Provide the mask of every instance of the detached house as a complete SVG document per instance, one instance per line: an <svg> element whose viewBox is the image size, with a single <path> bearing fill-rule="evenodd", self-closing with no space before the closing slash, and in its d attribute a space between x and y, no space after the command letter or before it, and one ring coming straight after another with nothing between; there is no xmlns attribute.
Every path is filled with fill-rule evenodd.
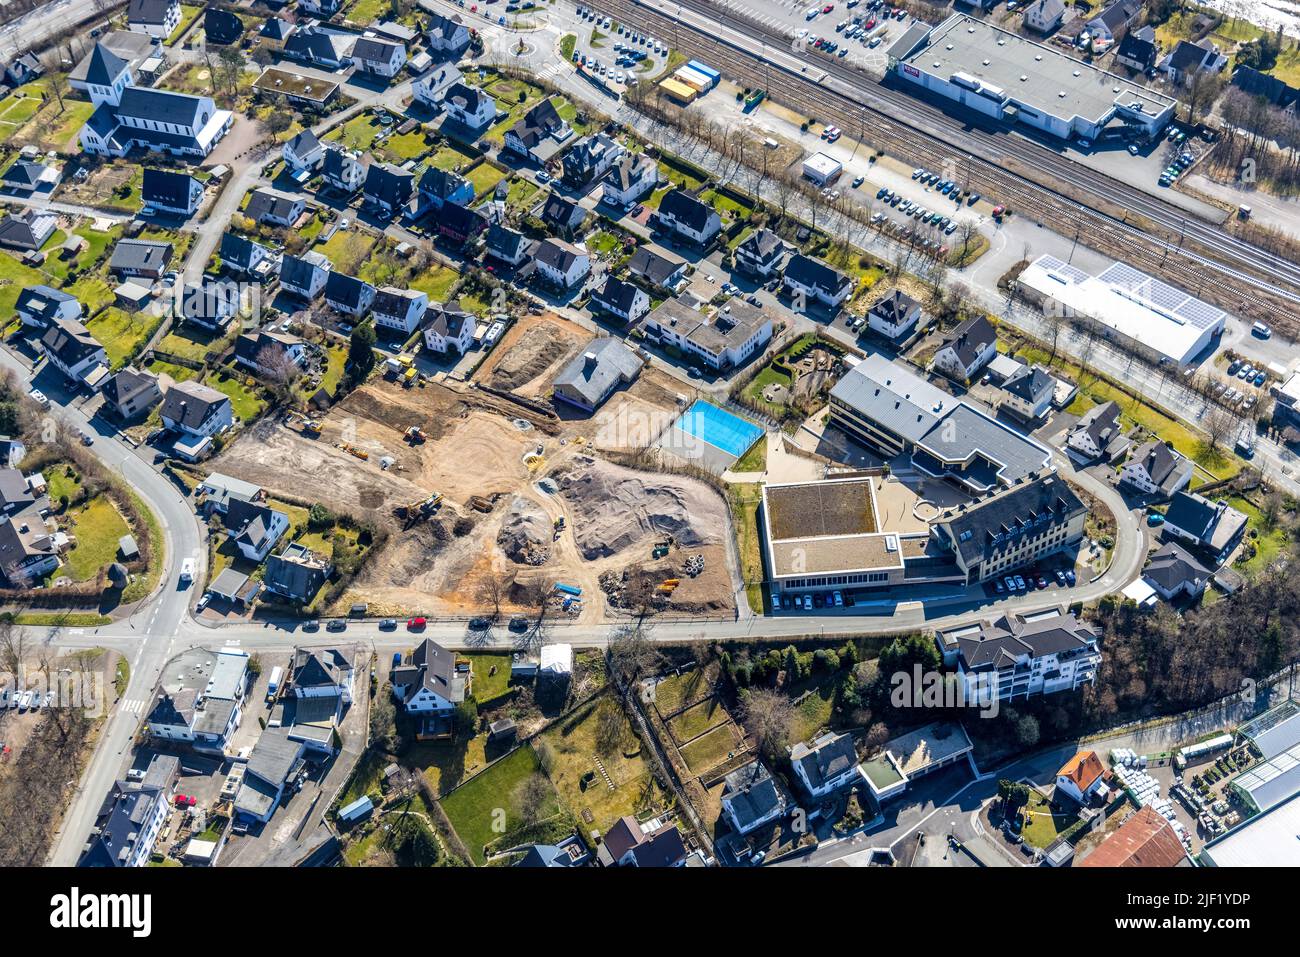
<svg viewBox="0 0 1300 957"><path fill-rule="evenodd" d="M497 106L495 100L487 93L479 88L470 86L460 80L449 86L445 91L442 102L449 118L461 124L471 131L481 131L494 120L497 114Z"/></svg>
<svg viewBox="0 0 1300 957"><path fill-rule="evenodd" d="M49 526L36 508L29 508L0 520L0 580L12 588L26 588L43 579L59 567L59 548Z"/></svg>
<svg viewBox="0 0 1300 957"><path fill-rule="evenodd" d="M514 267L519 266L528 256L531 243L522 233L498 223L494 223L489 227L485 240L485 251L486 255Z"/></svg>
<svg viewBox="0 0 1300 957"><path fill-rule="evenodd" d="M1158 440L1152 440L1137 449L1121 470L1119 483L1143 494L1169 496L1187 487L1191 480L1193 469L1192 463L1166 443Z"/></svg>
<svg viewBox="0 0 1300 957"><path fill-rule="evenodd" d="M851 736L846 734L836 734L828 732L809 744L800 741L790 749L791 766L795 776L812 799L824 798L837 791L865 781L865 776L861 770Z"/></svg>
<svg viewBox="0 0 1300 957"><path fill-rule="evenodd" d="M1214 571L1207 567L1176 542L1170 541L1153 553L1142 573L1142 577L1160 597L1167 601L1173 601L1184 596L1191 599L1199 597L1214 576Z"/></svg>
<svg viewBox="0 0 1300 957"><path fill-rule="evenodd" d="M280 554L268 556L264 578L264 586L267 591L289 601L301 604L310 604L333 570L331 563L300 544L291 541Z"/></svg>
<svg viewBox="0 0 1300 957"><path fill-rule="evenodd" d="M324 289L331 270L331 263L321 252L307 252L300 256L284 255L280 271L280 285L283 290L295 296L310 301L315 299Z"/></svg>
<svg viewBox="0 0 1300 957"><path fill-rule="evenodd" d="M1115 53L1115 62L1131 70L1144 73L1154 68L1157 60L1159 51L1153 39L1140 35L1142 31L1126 33Z"/></svg>
<svg viewBox="0 0 1300 957"><path fill-rule="evenodd" d="M465 177L456 172L430 166L420 178L418 186L420 203L427 209L440 210L446 204L465 206L469 205L475 197L474 187Z"/></svg>
<svg viewBox="0 0 1300 957"><path fill-rule="evenodd" d="M1166 538L1172 537L1189 543L1193 550L1201 552L1219 565L1225 562L1244 538L1248 521L1245 515L1222 501L1214 502L1194 493L1179 491L1172 496L1162 528Z"/></svg>
<svg viewBox="0 0 1300 957"><path fill-rule="evenodd" d="M628 273L634 278L639 280L653 290L668 293L675 293L686 276L688 265L686 261L677 257L659 252L643 244L637 248L628 262Z"/></svg>
<svg viewBox="0 0 1300 957"><path fill-rule="evenodd" d="M1018 369L1005 379L997 388L997 408L1008 413L1023 422L1034 422L1046 415L1051 407L1056 385L1055 379L1039 366L1020 365Z"/></svg>
<svg viewBox="0 0 1300 957"><path fill-rule="evenodd" d="M165 394L160 411L161 421L166 428L197 438L209 438L225 431L234 423L231 399L215 389L191 380L174 384Z"/></svg>
<svg viewBox="0 0 1300 957"><path fill-rule="evenodd" d="M1109 792L1105 782L1105 768L1094 750L1078 751L1057 773L1056 789L1083 806L1090 803L1094 796L1104 796Z"/></svg>
<svg viewBox="0 0 1300 957"><path fill-rule="evenodd" d="M180 0L130 0L127 12L128 29L132 32L146 33L164 40L168 39L181 23L182 13Z"/></svg>
<svg viewBox="0 0 1300 957"><path fill-rule="evenodd" d="M365 281L337 272L330 272L326 281L324 291L325 299L329 306L339 312L356 317L364 316L369 310L375 297L376 291L375 287Z"/></svg>
<svg viewBox="0 0 1300 957"><path fill-rule="evenodd" d="M741 835L748 834L765 824L769 824L781 819L789 812L792 802L762 761L755 760L728 773L724 779L725 783L721 799L723 811L734 830Z"/></svg>
<svg viewBox="0 0 1300 957"><path fill-rule="evenodd" d="M700 246L706 246L714 240L721 230L721 218L713 208L685 190L679 188L670 191L662 197L657 215L661 227L683 237Z"/></svg>
<svg viewBox="0 0 1300 957"><path fill-rule="evenodd" d="M602 866L619 866L652 868L685 866L688 854L677 824L650 822L644 827L633 817L627 815L617 821L605 834L597 852L598 860Z"/></svg>
<svg viewBox="0 0 1300 957"><path fill-rule="evenodd" d="M352 654L336 648L299 648L295 650L291 668L289 689L295 698L324 697L338 699L340 707L352 704L355 676L355 666Z"/></svg>
<svg viewBox="0 0 1300 957"><path fill-rule="evenodd" d="M282 148L282 157L289 168L294 171L315 170L324 160L325 149L311 130L305 129L286 142Z"/></svg>
<svg viewBox="0 0 1300 957"><path fill-rule="evenodd" d="M629 324L637 322L650 311L651 302L647 293L636 285L608 276L601 287L591 295L591 304Z"/></svg>
<svg viewBox="0 0 1300 957"><path fill-rule="evenodd" d="M369 168L363 188L363 199L365 203L390 215L394 215L407 206L413 196L415 187L415 174L386 163L374 163Z"/></svg>
<svg viewBox="0 0 1300 957"><path fill-rule="evenodd" d="M122 421L131 421L150 410L161 401L162 395L157 374L127 366L105 381L101 389L105 404Z"/></svg>
<svg viewBox="0 0 1300 957"><path fill-rule="evenodd" d="M580 204L573 200L555 193L550 193L542 205L539 217L547 227L566 236L570 236L579 228L586 218L586 211Z"/></svg>
<svg viewBox="0 0 1300 957"><path fill-rule="evenodd" d="M372 314L377 326L409 335L419 327L428 307L428 297L425 292L386 286L378 289L372 304Z"/></svg>
<svg viewBox="0 0 1300 957"><path fill-rule="evenodd" d="M558 239L548 238L540 243L535 251L533 260L537 274L546 282L559 289L566 290L572 289L581 284L591 272L591 261L586 249Z"/></svg>
<svg viewBox="0 0 1300 957"><path fill-rule="evenodd" d="M390 78L396 76L405 65L407 54L405 45L399 42L392 42L362 36L356 42L352 51L352 59L358 70L375 75Z"/></svg>
<svg viewBox="0 0 1300 957"><path fill-rule="evenodd" d="M335 71L351 64L351 49L357 40L354 36L340 33L328 32L310 20L298 28L284 43L283 50L285 56L313 66Z"/></svg>
<svg viewBox="0 0 1300 957"><path fill-rule="evenodd" d="M452 716L457 705L465 701L471 692L472 674L469 662L426 638L419 644L406 661L393 668L390 678L393 694L407 713L421 717L417 738L443 737L452 734Z"/></svg>
<svg viewBox="0 0 1300 957"><path fill-rule="evenodd" d="M143 173L141 197L144 206L186 217L193 215L201 203L204 191L203 186L197 179L187 174L147 167Z"/></svg>
<svg viewBox="0 0 1300 957"><path fill-rule="evenodd" d="M305 211L305 201L301 198L269 188L258 188L251 194L245 208L245 214L256 223L292 227Z"/></svg>
<svg viewBox="0 0 1300 957"><path fill-rule="evenodd" d="M1120 447L1128 442L1123 436L1119 406L1114 400L1090 408L1069 432L1066 441L1067 450L1086 460L1103 459L1111 462L1124 449Z"/></svg>
<svg viewBox="0 0 1300 957"><path fill-rule="evenodd" d="M643 154L633 154L625 152L605 176L602 198L605 203L620 207L630 207L653 191L658 181L658 164L656 160Z"/></svg>
<svg viewBox="0 0 1300 957"><path fill-rule="evenodd" d="M429 18L426 36L430 50L451 59L459 58L469 47L471 43L470 32L458 14L448 17L435 13Z"/></svg>
<svg viewBox="0 0 1300 957"><path fill-rule="evenodd" d="M1026 27L1041 34L1050 33L1060 25L1064 17L1065 7L1063 0L1035 0L1024 8L1023 22Z"/></svg>
<svg viewBox="0 0 1300 957"><path fill-rule="evenodd" d="M504 134L504 149L540 165L544 164L558 152L561 143L572 135L572 130L560 117L550 99L543 99L533 107Z"/></svg>
<svg viewBox="0 0 1300 957"><path fill-rule="evenodd" d="M432 109L441 109L446 92L455 84L461 82L463 77L458 68L452 63L443 63L413 81L412 90L415 100Z"/></svg>
<svg viewBox="0 0 1300 957"><path fill-rule="evenodd" d="M22 289L15 304L15 312L24 326L39 330L45 329L58 320L79 320L83 312L82 304L74 295L42 285Z"/></svg>
<svg viewBox="0 0 1300 957"><path fill-rule="evenodd" d="M423 333L426 351L445 354L453 347L462 356L473 346L476 329L476 320L474 316L462 310L458 301L452 301L430 312Z"/></svg>
<svg viewBox="0 0 1300 957"><path fill-rule="evenodd" d="M467 207L447 203L435 219L435 225L439 236L455 245L463 246L473 242L489 226L489 220L481 211Z"/></svg>
<svg viewBox="0 0 1300 957"><path fill-rule="evenodd" d="M57 216L30 207L14 213L8 213L0 223L0 247L29 251L39 250L54 233L57 227Z"/></svg>
<svg viewBox="0 0 1300 957"><path fill-rule="evenodd" d="M1195 42L1181 39L1161 64L1160 68L1173 84L1188 84L1197 73L1204 71L1218 73L1228 62L1227 57L1222 55L1216 45L1208 38Z"/></svg>
<svg viewBox="0 0 1300 957"><path fill-rule="evenodd" d="M891 341L897 342L908 338L916 328L922 313L920 302L898 289L894 289L890 294L873 304L868 313L868 326L877 334Z"/></svg>
<svg viewBox="0 0 1300 957"><path fill-rule="evenodd" d="M588 344L580 355L569 362L554 380L552 388L553 399L562 401L590 414L621 386L633 382L640 373L643 363L639 356L620 340L612 338L600 338Z"/></svg>
<svg viewBox="0 0 1300 957"><path fill-rule="evenodd" d="M76 384L98 385L107 372L108 359L104 348L80 321L72 319L58 319L53 322L41 338L40 343L43 352L52 366L60 371L65 378Z"/></svg>
<svg viewBox="0 0 1300 957"><path fill-rule="evenodd" d="M587 137L574 145L562 158L562 179L565 184L576 189L584 188L610 171L624 156L626 152L623 146L602 132ZM607 189L603 197L607 203L611 197Z"/></svg>
<svg viewBox="0 0 1300 957"><path fill-rule="evenodd" d="M753 232L735 248L733 255L737 269L749 275L763 279L769 278L777 272L785 252L785 244L778 234L771 230L764 228Z"/></svg>
<svg viewBox="0 0 1300 957"><path fill-rule="evenodd" d="M793 295L805 297L806 302L818 302L832 310L838 309L851 294L854 287L854 279L818 260L801 254L794 254L787 263L783 275L783 282Z"/></svg>
<svg viewBox="0 0 1300 957"><path fill-rule="evenodd" d="M1117 0L1085 24L1085 28L1093 39L1113 43L1140 15L1144 7L1144 0Z"/></svg>
<svg viewBox="0 0 1300 957"><path fill-rule="evenodd" d="M120 278L143 277L151 280L160 278L167 269L173 253L172 243L147 241L135 239L120 239L115 247L109 264L109 270Z"/></svg>
<svg viewBox="0 0 1300 957"><path fill-rule="evenodd" d="M265 559L273 547L289 529L290 522L286 514L263 504L235 500L230 502L224 518L225 525L231 539L244 557L250 561L258 563Z"/></svg>
<svg viewBox="0 0 1300 957"><path fill-rule="evenodd" d="M256 375L268 375L295 374L305 360L307 344L301 338L288 334L259 329L253 332L242 334L236 339L234 353L235 362L243 366Z"/></svg>
<svg viewBox="0 0 1300 957"><path fill-rule="evenodd" d="M271 252L268 248L235 233L227 231L223 234L219 253L223 267L235 275L251 278L262 278L273 269L274 263Z"/></svg>
<svg viewBox="0 0 1300 957"><path fill-rule="evenodd" d="M961 323L948 334L933 360L933 366L953 378L970 382L977 372L993 359L997 352L997 341L996 330L987 318L980 314Z"/></svg>
<svg viewBox="0 0 1300 957"><path fill-rule="evenodd" d="M321 167L322 178L326 185L345 194L351 194L360 189L365 179L365 166L358 155L328 144L324 150L324 157Z"/></svg>

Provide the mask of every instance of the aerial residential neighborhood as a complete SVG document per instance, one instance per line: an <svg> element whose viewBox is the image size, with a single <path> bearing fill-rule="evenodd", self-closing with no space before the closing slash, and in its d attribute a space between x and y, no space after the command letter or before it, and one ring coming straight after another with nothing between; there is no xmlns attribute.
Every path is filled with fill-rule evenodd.
<svg viewBox="0 0 1300 957"><path fill-rule="evenodd" d="M1300 866L1300 584L1300 404L1299 19L1215 3L936 3L598 0L53 1L18 0L0 13L0 758L0 865L153 868L474 868L500 880L512 867L667 871L808 868L999 868L1018 912L1059 876L1025 885L1027 868L1182 869L1129 887L1125 916L1208 869ZM1052 896L1058 929L1123 915L1085 893ZM201 911L180 877L155 892L178 914ZM309 900L305 883L274 899L281 919Z"/></svg>

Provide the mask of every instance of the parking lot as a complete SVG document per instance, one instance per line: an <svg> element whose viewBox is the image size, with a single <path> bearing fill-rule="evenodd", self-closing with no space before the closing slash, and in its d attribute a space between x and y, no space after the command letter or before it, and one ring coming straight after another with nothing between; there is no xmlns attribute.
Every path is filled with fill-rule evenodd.
<svg viewBox="0 0 1300 957"><path fill-rule="evenodd" d="M654 76L660 72L669 55L669 48L667 42L613 22L611 18L580 5L577 8L577 38L571 60L593 75L609 82L620 92L628 86L636 84L641 78Z"/></svg>
<svg viewBox="0 0 1300 957"><path fill-rule="evenodd" d="M901 35L916 20L901 9L877 0L838 0L834 3L812 4L806 0L746 0L739 2L731 1L718 11L724 17L729 10L772 31L790 36L796 47L816 47L842 60L882 76L886 67L885 52L892 41Z"/></svg>

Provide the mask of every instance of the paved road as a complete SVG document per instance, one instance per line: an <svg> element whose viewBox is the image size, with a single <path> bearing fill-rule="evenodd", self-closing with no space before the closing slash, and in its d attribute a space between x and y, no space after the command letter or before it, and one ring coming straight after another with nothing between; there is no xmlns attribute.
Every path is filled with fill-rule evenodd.
<svg viewBox="0 0 1300 957"><path fill-rule="evenodd" d="M42 47L47 41L91 17L97 10L96 0L53 0L0 28L0 59L6 62L17 53ZM125 2L114 2L109 7L124 6ZM107 17L108 9L102 13Z"/></svg>

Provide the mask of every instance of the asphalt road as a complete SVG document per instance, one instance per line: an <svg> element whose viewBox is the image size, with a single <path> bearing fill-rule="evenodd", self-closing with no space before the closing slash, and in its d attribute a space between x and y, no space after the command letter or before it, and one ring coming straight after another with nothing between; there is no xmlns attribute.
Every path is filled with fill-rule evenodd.
<svg viewBox="0 0 1300 957"><path fill-rule="evenodd" d="M91 17L98 10L94 0L53 0L0 28L0 58L6 62L17 53L42 47L47 41ZM114 3L110 6L122 6L124 3Z"/></svg>

